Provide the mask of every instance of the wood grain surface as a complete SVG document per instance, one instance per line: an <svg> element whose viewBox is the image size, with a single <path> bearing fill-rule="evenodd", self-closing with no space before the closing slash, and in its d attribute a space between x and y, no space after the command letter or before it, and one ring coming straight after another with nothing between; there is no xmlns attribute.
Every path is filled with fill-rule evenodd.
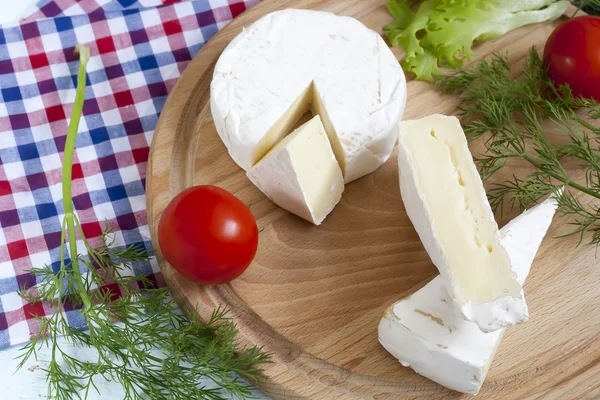
<svg viewBox="0 0 600 400"><path fill-rule="evenodd" d="M245 27L268 12L289 7L318 9L355 17L379 33L391 19L383 0L293 0L266 0L243 14L212 39L190 63L168 99L155 132L147 175L147 201L149 222L154 240L161 213L172 197L190 185L211 184L226 188L249 206L257 220L260 232L258 256L245 274L230 284L214 287L202 287L185 280L162 259L158 244L154 243L165 279L186 308L196 308L205 319L218 304L228 306L239 328L241 343L262 346L274 355L274 362L266 367L259 388L274 398L297 399L456 399L469 397L446 389L403 367L377 343L377 324L384 310L392 303L420 288L437 274L406 215L399 193L396 154L379 170L346 186L341 203L318 228L273 205L246 177L243 171L232 161L215 130L209 108L209 88L214 65L224 47ZM575 247L576 239L551 239L565 230L565 219L556 218L535 262L525 287L530 313L530 322L508 329L478 399L600 399L600 264L591 246ZM478 59L493 52L505 52L515 66L524 59L531 45L541 47L557 22L528 26L475 48ZM456 98L437 93L430 84L409 80L405 119L417 118L433 113L456 114ZM527 172L527 165L517 163L503 174ZM515 214L506 215L501 225Z"/></svg>

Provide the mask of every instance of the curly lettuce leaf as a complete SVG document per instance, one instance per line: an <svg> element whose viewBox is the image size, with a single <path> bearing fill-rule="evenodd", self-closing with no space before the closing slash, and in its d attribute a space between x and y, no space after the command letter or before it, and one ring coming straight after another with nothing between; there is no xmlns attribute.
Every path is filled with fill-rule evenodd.
<svg viewBox="0 0 600 400"><path fill-rule="evenodd" d="M398 1L389 1L388 8L397 21L388 25L384 28L391 44L395 46L400 45L404 47L407 58L411 58L417 55L424 54L425 50L421 45L417 36L417 32L427 29L427 25L431 15L435 12L434 4L427 2L422 4L419 8L416 13L412 12L410 5L411 1L405 0Z"/></svg>
<svg viewBox="0 0 600 400"><path fill-rule="evenodd" d="M406 58L400 62L405 72L406 70L414 73L417 80L421 80L431 82L434 80L434 76L439 76L441 72L438 66L438 58L430 51L426 51L423 53L411 58Z"/></svg>
<svg viewBox="0 0 600 400"><path fill-rule="evenodd" d="M439 73L437 66L437 60L427 45L421 42L418 36L420 32L426 30L431 16L435 13L435 6L434 2L423 2L416 12L411 11L411 1L407 0L393 1L388 2L388 8L396 21L384 27L388 39L393 46L404 46L406 57L401 63L405 71L414 72L419 80L432 80L435 73Z"/></svg>
<svg viewBox="0 0 600 400"><path fill-rule="evenodd" d="M424 0L415 12L411 7L413 2L409 0L389 0L388 8L395 21L385 27L386 36L393 46L401 45L405 48L406 58L400 62L405 70L415 73L417 80L433 81L435 76L442 74L438 66L445 65L455 68L460 67L473 56L473 42L497 38L516 28L533 23L554 20L562 15L570 2L565 0L514 0L510 1L500 0Z"/></svg>

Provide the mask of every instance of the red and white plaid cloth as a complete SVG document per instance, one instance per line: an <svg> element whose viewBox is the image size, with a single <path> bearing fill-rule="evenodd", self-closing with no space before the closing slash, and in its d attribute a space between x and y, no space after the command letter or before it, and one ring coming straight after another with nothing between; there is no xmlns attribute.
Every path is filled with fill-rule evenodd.
<svg viewBox="0 0 600 400"><path fill-rule="evenodd" d="M169 92L188 63L209 39L233 18L259 0L191 0L179 2L168 0L43 0L32 14L18 23L0 27L0 348L24 342L37 332L39 326L33 315L44 316L52 311L47 304L27 304L18 295L19 287L34 287L37 278L26 271L46 264L58 269L62 215L61 168L68 120L74 99L78 61L73 49L78 42L92 49L87 69L86 99L78 137L73 172L73 192L75 208L87 238L99 237L106 220L116 232L116 246L143 243L149 250L151 246L145 207L145 173L149 147L157 120ZM133 264L133 274L151 276L159 285L163 284L155 261ZM64 311L71 326L84 328L85 323L78 311L67 306Z"/></svg>

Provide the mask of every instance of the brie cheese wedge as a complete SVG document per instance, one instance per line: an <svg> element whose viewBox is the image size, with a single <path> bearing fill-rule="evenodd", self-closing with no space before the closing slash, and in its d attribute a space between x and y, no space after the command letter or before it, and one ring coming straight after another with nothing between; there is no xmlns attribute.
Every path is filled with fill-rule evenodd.
<svg viewBox="0 0 600 400"><path fill-rule="evenodd" d="M437 276L424 287L408 298L397 302L388 309L379 324L379 340L383 347L401 362L403 366L410 366L418 373L450 389L475 395L480 389L502 336L504 329L488 333L481 332L477 325L463 319L459 311L454 305L441 276ZM506 247L519 281L522 285L528 275L531 264L552 220L557 204L555 199L551 198L516 217L500 231L502 244Z"/></svg>
<svg viewBox="0 0 600 400"><path fill-rule="evenodd" d="M400 189L406 211L432 261L438 269L455 303L465 319L475 322L483 332L489 332L528 320L528 312L521 285L517 280L510 260L500 239L497 224L487 199L483 184L468 148L466 138L456 118L439 115L432 115L419 120L400 122L399 155Z"/></svg>
<svg viewBox="0 0 600 400"><path fill-rule="evenodd" d="M267 155L248 171L247 176L261 191L275 203L284 209L316 225L320 224L340 200L344 187L343 175L332 150L319 116L317 115L278 143Z"/></svg>
<svg viewBox="0 0 600 400"><path fill-rule="evenodd" d="M215 66L211 88L211 110L217 131L235 162L247 172L277 143L283 139L306 111L320 115L346 182L350 182L373 171L387 161L397 140L398 129L397 123L401 118L406 100L406 86L404 74L396 58L380 36L355 19L318 11L287 9L266 15L244 30L226 47Z"/></svg>

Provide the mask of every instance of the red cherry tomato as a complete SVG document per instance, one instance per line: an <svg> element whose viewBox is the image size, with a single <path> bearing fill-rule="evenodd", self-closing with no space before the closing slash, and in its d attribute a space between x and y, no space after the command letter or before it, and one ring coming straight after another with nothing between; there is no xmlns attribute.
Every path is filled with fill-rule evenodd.
<svg viewBox="0 0 600 400"><path fill-rule="evenodd" d="M548 75L557 86L568 83L574 95L600 100L600 17L594 16L581 16L566 21L557 27L547 40L544 50L544 57L548 70Z"/></svg>
<svg viewBox="0 0 600 400"><path fill-rule="evenodd" d="M158 229L158 240L161 251L166 260L186 278L200 284L221 284L229 282L242 274L254 259L258 244L258 231L256 221L247 206L229 192L215 186L196 186L181 192L169 203L160 219Z"/></svg>

